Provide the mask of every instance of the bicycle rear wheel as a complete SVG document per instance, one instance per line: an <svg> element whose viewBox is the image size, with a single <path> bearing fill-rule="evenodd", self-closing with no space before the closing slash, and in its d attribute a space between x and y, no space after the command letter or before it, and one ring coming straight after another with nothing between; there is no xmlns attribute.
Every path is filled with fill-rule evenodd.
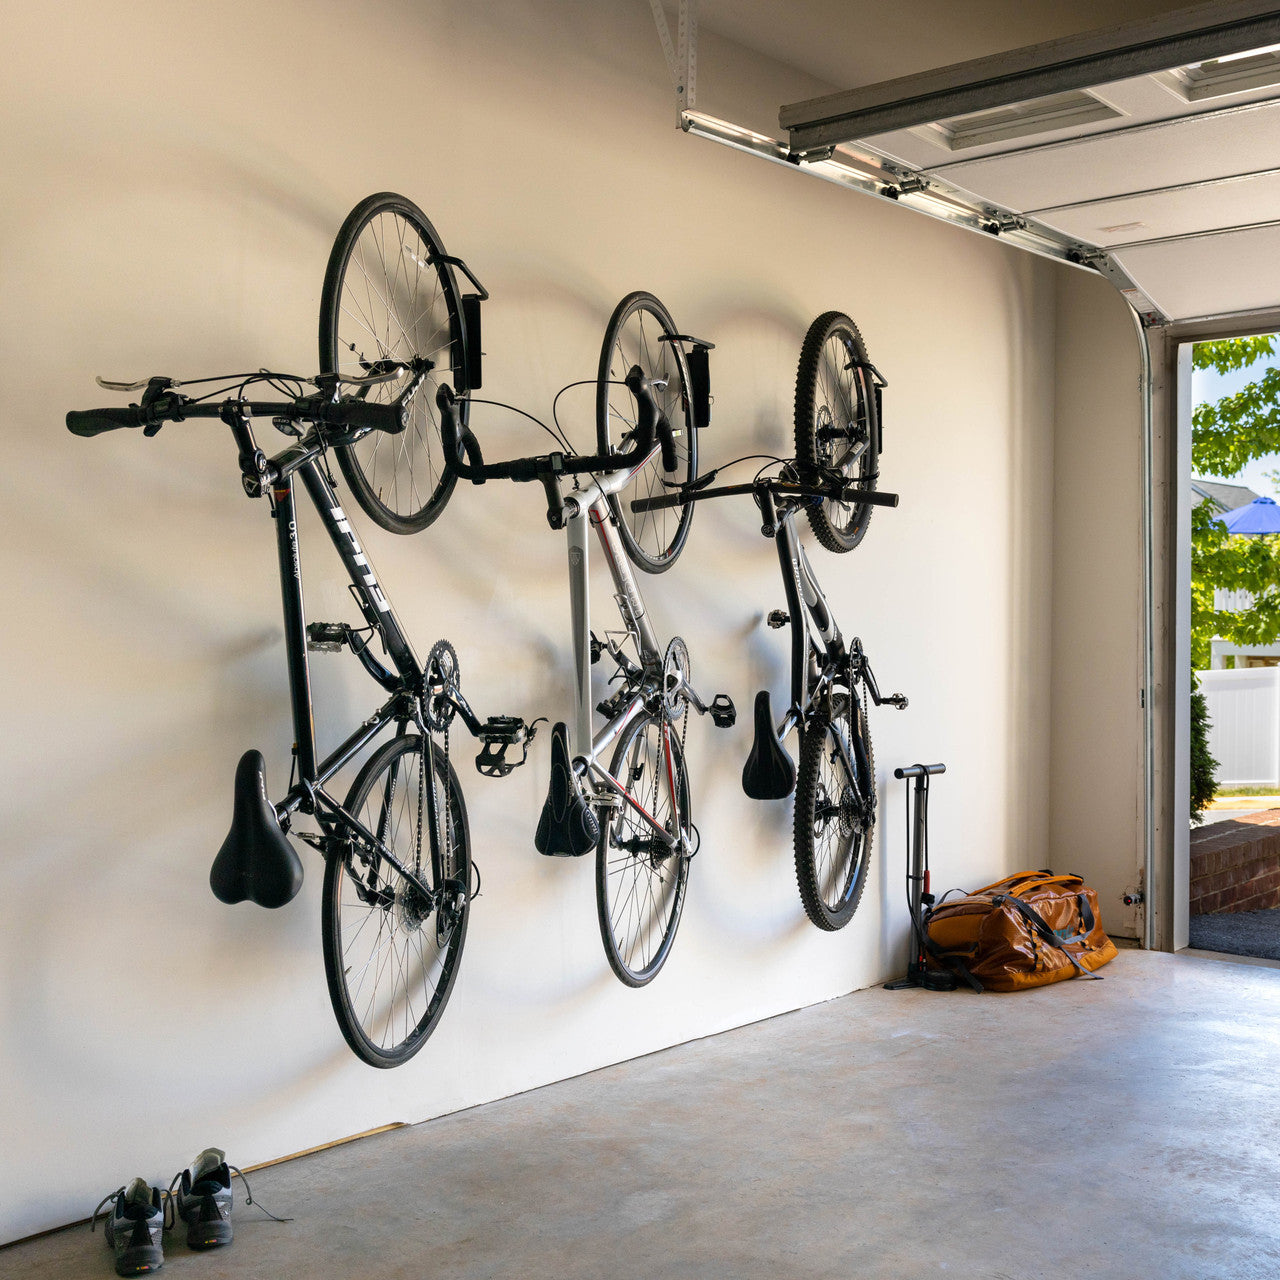
<svg viewBox="0 0 1280 1280"><path fill-rule="evenodd" d="M444 509L457 478L446 469L434 388L443 380L464 378L466 333L453 269L440 261L445 251L432 224L410 200L393 193L377 193L357 204L340 229L330 256L323 287L319 327L320 371L353 377L376 371L389 361L406 362L417 356L433 362L430 374L412 401L409 423L401 434L372 430L354 443L335 448L339 465L359 505L382 527L402 535L428 526ZM361 393L371 400L390 403L403 391L404 381L374 385Z"/></svg>
<svg viewBox="0 0 1280 1280"><path fill-rule="evenodd" d="M599 364L597 394L597 445L600 453L622 452L631 444L638 422L636 402L623 382L630 369L637 364L654 386L655 401L672 426L676 455L676 468L665 472L658 449L621 491L607 498L629 558L645 572L658 573L668 569L680 554L688 535L694 504L642 513L632 512L630 504L636 498L659 496L668 491L668 485L686 484L697 477L697 442L692 415L687 364L680 344L667 340L678 332L665 306L651 294L640 290L621 299L607 325Z"/></svg>
<svg viewBox="0 0 1280 1280"><path fill-rule="evenodd" d="M623 801L602 824L597 853L597 907L602 939L609 964L618 978L629 987L643 987L655 977L668 957L682 913L688 875L688 857L665 848L641 816ZM688 779L678 735L661 717L642 711L623 730L610 767L614 777L645 806L667 832L691 833Z"/></svg>
<svg viewBox="0 0 1280 1280"><path fill-rule="evenodd" d="M827 312L815 319L805 336L798 368L795 397L795 442L797 459L801 464L841 473L848 484L873 491L876 487L878 426L875 392L865 346L855 323L843 313ZM837 553L852 550L863 539L873 511L871 505L828 500L805 508L813 532L823 546Z"/></svg>
<svg viewBox="0 0 1280 1280"><path fill-rule="evenodd" d="M870 865L875 811L874 759L864 707L859 709L856 725L851 712L852 701L847 694L833 697L831 715L819 714L803 729L798 768L794 817L794 842L797 879L804 910L813 924L826 931L837 931L850 921L862 897ZM865 753L865 766L859 763L859 744ZM856 778L865 769L866 778Z"/></svg>
<svg viewBox="0 0 1280 1280"><path fill-rule="evenodd" d="M439 1020L453 988L468 925L471 868L467 814L456 774L437 753L433 781L438 813L444 816L447 792L449 817L442 847L443 876L438 883L431 871L429 834L419 828L428 822L422 737L406 733L385 744L363 767L348 795L345 808L386 846L404 867L414 869L434 892L429 899L367 842L356 838L342 854L328 857L323 888L322 942L329 993L338 1024L353 1052L375 1068L400 1066L421 1048Z"/></svg>

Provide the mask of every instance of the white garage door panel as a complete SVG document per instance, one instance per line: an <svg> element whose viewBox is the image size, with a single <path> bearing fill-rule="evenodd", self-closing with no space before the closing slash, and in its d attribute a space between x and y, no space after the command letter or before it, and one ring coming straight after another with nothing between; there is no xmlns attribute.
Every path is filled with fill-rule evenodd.
<svg viewBox="0 0 1280 1280"><path fill-rule="evenodd" d="M1165 192L1141 193L1105 201L1037 213L1038 220L1064 233L1103 247L1270 220L1280 217L1280 170Z"/></svg>
<svg viewBox="0 0 1280 1280"><path fill-rule="evenodd" d="M947 166L941 173L949 181L1005 207L1028 213L1085 200L1105 199L1140 188L1147 190L1280 167L1280 101L1241 107L1219 115L1199 115L1162 124L1089 137L1004 156Z"/></svg>
<svg viewBox="0 0 1280 1280"><path fill-rule="evenodd" d="M1162 244L1139 246L1115 253L1117 261L1147 295L1171 317L1179 319L1280 307L1280 282L1274 265L1280 261L1280 227L1269 227Z"/></svg>

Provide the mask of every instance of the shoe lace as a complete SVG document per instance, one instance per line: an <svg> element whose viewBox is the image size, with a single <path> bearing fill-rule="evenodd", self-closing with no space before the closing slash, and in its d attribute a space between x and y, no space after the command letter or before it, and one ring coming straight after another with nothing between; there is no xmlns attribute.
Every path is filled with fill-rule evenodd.
<svg viewBox="0 0 1280 1280"><path fill-rule="evenodd" d="M273 1220L282 1223L294 1221L289 1217L279 1217L253 1198L252 1192L246 1176L239 1168L228 1163L227 1167L230 1173L240 1178L246 1191L245 1206L256 1205L262 1213ZM185 1170L176 1173L166 1192L166 1211L169 1216L166 1221L166 1229L171 1228L176 1221L176 1208L174 1207L175 1191Z"/></svg>
<svg viewBox="0 0 1280 1280"><path fill-rule="evenodd" d="M91 1219L91 1233L96 1230L96 1223L103 1210L104 1206L125 1192L125 1186L122 1184L119 1188L105 1196L99 1203L93 1212Z"/></svg>
<svg viewBox="0 0 1280 1280"><path fill-rule="evenodd" d="M245 1188L246 1194L246 1206L256 1204L260 1211L273 1220L282 1223L294 1221L289 1217L278 1217L263 1206L260 1201L254 1201L247 1178L241 1170L234 1166L228 1165L228 1169L236 1176L240 1178Z"/></svg>

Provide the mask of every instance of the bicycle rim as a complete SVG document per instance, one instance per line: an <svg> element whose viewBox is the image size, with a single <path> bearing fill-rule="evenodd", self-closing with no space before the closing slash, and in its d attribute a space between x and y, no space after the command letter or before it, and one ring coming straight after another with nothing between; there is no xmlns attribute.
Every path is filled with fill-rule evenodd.
<svg viewBox="0 0 1280 1280"><path fill-rule="evenodd" d="M801 464L841 473L847 482L869 490L876 487L877 462L873 427L875 410L874 391L868 370L865 346L855 323L842 313L828 312L814 320L805 338L798 367L795 397L795 453ZM856 547L865 534L873 510L870 504L828 500L818 505L806 505L806 515L819 542L830 550L843 553Z"/></svg>
<svg viewBox="0 0 1280 1280"><path fill-rule="evenodd" d="M346 219L333 246L324 282L320 318L320 363L322 372L356 377L379 367L381 362L426 358L433 367L411 403L408 424L401 434L372 430L353 443L336 447L338 463L360 506L381 526L402 535L423 529L442 512L456 479L445 467L435 389L441 381L460 380L465 367L465 333L455 278L450 267L440 262L444 249L432 225L414 203L392 193L379 193L361 202ZM371 401L390 402L403 392L404 382L374 385L359 393Z"/></svg>
<svg viewBox="0 0 1280 1280"><path fill-rule="evenodd" d="M445 879L455 886L444 907L436 907L374 849L357 837L342 855L332 854L327 861L323 892L323 948L330 998L341 1030L352 1050L369 1065L386 1068L402 1064L420 1049L442 1015L456 978L468 924L470 875L469 836L464 802L456 775L437 754L434 781L438 813L444 815L446 785L449 790L449 830L443 853ZM382 747L364 766L348 794L345 809L386 845L406 868L421 860L423 879L435 890L427 834L418 843L419 812L425 825L427 809L422 789L422 738L403 734Z"/></svg>
<svg viewBox="0 0 1280 1280"><path fill-rule="evenodd" d="M867 757L869 777L864 787L856 787L850 765L857 768L847 696L833 719L816 718L803 730L797 779L794 838L797 881L805 911L812 923L826 931L839 930L853 917L866 885L874 831L874 761L864 708L859 714L859 728ZM859 804L858 797L869 794L871 802Z"/></svg>
<svg viewBox="0 0 1280 1280"><path fill-rule="evenodd" d="M617 978L633 988L647 984L658 974L669 954L682 912L688 875L688 858L661 845L648 823L623 802L603 823L597 854L597 895L598 917L606 955ZM612 762L612 774L670 832L683 831L687 837L691 827L687 772L677 733L669 727L670 772L663 746L663 720L644 711L624 729ZM654 781L658 773L656 809Z"/></svg>
<svg viewBox="0 0 1280 1280"><path fill-rule="evenodd" d="M622 299L608 322L600 358L597 392L597 442L600 453L624 451L632 441L638 418L636 403L623 381L632 367L638 365L651 383L664 382L666 387L653 386L655 400L673 428L677 467L671 472L664 471L658 449L622 490L608 499L629 558L646 573L664 572L676 561L687 539L694 504L641 513L631 511L632 499L659 496L669 491L669 486L688 483L697 477L697 440L692 418L687 365L681 346L661 339L677 332L669 313L657 298L641 290Z"/></svg>

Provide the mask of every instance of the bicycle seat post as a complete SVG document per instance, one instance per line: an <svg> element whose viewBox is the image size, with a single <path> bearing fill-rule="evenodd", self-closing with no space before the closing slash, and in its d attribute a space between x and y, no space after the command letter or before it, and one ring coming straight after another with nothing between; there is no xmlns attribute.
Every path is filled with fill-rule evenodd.
<svg viewBox="0 0 1280 1280"><path fill-rule="evenodd" d="M592 706L591 687L588 536L589 514L575 503L563 521L567 534L567 545L570 597L571 626L574 666L574 709L573 732L570 744L571 755L589 753L592 741Z"/></svg>

